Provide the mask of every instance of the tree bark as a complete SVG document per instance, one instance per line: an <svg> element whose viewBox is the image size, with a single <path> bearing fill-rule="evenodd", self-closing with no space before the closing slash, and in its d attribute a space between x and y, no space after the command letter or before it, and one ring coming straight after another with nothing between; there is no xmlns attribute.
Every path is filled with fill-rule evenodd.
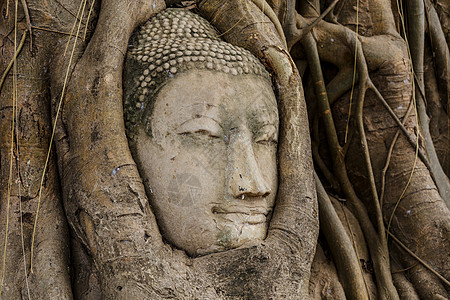
<svg viewBox="0 0 450 300"><path fill-rule="evenodd" d="M250 0L198 0L196 10L219 30L226 41L248 49L260 59L271 73L277 94L280 117L280 135L278 147L279 186L275 208L266 239L260 245L193 258L166 243L160 233L125 135L122 106L122 69L129 39L135 29L167 4L192 5L192 1L141 0L137 1L104 0L50 1L2 1L0 29L0 72L4 79L0 83L0 267L1 277L0 298L11 299L321 299L415 299L443 299L448 297L450 212L442 199L446 197L430 172L430 165L442 164L444 171L440 178L448 181L448 95L450 80L448 65L448 5L441 1L425 1L417 12L424 16L424 25L416 40L424 40L424 54L408 48L401 19L411 3L384 0L334 1ZM415 96L426 96L421 114L431 116L430 132L439 160L428 161L414 107L412 62L417 72L424 65L424 85L415 91ZM319 198L327 200L326 192L349 199L320 203L322 236L318 247L319 223L307 112L311 123L317 169L326 191L320 187ZM444 280L418 262L389 237L389 253L383 227L442 276ZM334 117L326 119L335 132L326 139L323 125L326 114ZM329 106L319 118L316 112L318 99L325 100ZM336 5L324 19L309 27L330 4ZM357 130L356 117L361 117L364 125ZM358 113L355 109L355 98L363 105ZM330 154L335 150L338 160L333 165ZM409 25L417 18L409 12ZM303 66L301 77L295 63Z"/></svg>

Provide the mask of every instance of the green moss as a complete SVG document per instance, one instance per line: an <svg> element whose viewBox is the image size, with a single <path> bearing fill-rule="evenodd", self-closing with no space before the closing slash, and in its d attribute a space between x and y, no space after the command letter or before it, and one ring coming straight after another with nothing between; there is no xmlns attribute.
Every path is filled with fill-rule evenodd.
<svg viewBox="0 0 450 300"><path fill-rule="evenodd" d="M219 245L227 248L231 247L231 243L232 237L231 230L228 228L224 228L217 234L217 238L218 242Z"/></svg>

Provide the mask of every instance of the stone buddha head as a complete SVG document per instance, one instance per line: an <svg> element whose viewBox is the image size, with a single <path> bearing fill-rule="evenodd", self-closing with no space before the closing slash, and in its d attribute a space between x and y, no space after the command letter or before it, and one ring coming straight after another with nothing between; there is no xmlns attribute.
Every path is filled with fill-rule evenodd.
<svg viewBox="0 0 450 300"><path fill-rule="evenodd" d="M259 243L265 238L277 191L277 157L278 116L277 105L270 78L263 65L250 52L222 41L214 28L205 20L190 11L178 9L167 9L151 19L136 31L127 55L124 74L124 106L126 127L131 151L136 162L163 237L174 246L186 251L191 257Z"/></svg>

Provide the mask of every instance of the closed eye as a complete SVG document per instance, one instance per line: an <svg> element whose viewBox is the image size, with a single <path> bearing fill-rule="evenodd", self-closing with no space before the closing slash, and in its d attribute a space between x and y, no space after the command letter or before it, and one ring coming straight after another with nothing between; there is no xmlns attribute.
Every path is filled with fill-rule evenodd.
<svg viewBox="0 0 450 300"><path fill-rule="evenodd" d="M277 144L278 140L278 131L276 127L274 125L270 124L266 124L257 131L255 135L254 141L259 144L265 144L269 145L270 144Z"/></svg>
<svg viewBox="0 0 450 300"><path fill-rule="evenodd" d="M188 120L184 122L178 127L176 132L181 135L201 136L205 136L213 138L221 138L223 135L223 131L221 126L214 120L208 117L203 116L198 118Z"/></svg>

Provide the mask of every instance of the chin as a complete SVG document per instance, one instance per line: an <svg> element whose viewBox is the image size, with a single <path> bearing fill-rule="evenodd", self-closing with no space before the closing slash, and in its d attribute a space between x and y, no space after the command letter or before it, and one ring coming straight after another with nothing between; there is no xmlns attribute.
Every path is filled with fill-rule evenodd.
<svg viewBox="0 0 450 300"><path fill-rule="evenodd" d="M222 225L218 224L218 229L216 233L216 239L208 246L199 247L195 251L194 256L200 256L242 247L246 248L260 244L265 239L267 231L267 222L262 222L257 224L239 223L229 223Z"/></svg>

